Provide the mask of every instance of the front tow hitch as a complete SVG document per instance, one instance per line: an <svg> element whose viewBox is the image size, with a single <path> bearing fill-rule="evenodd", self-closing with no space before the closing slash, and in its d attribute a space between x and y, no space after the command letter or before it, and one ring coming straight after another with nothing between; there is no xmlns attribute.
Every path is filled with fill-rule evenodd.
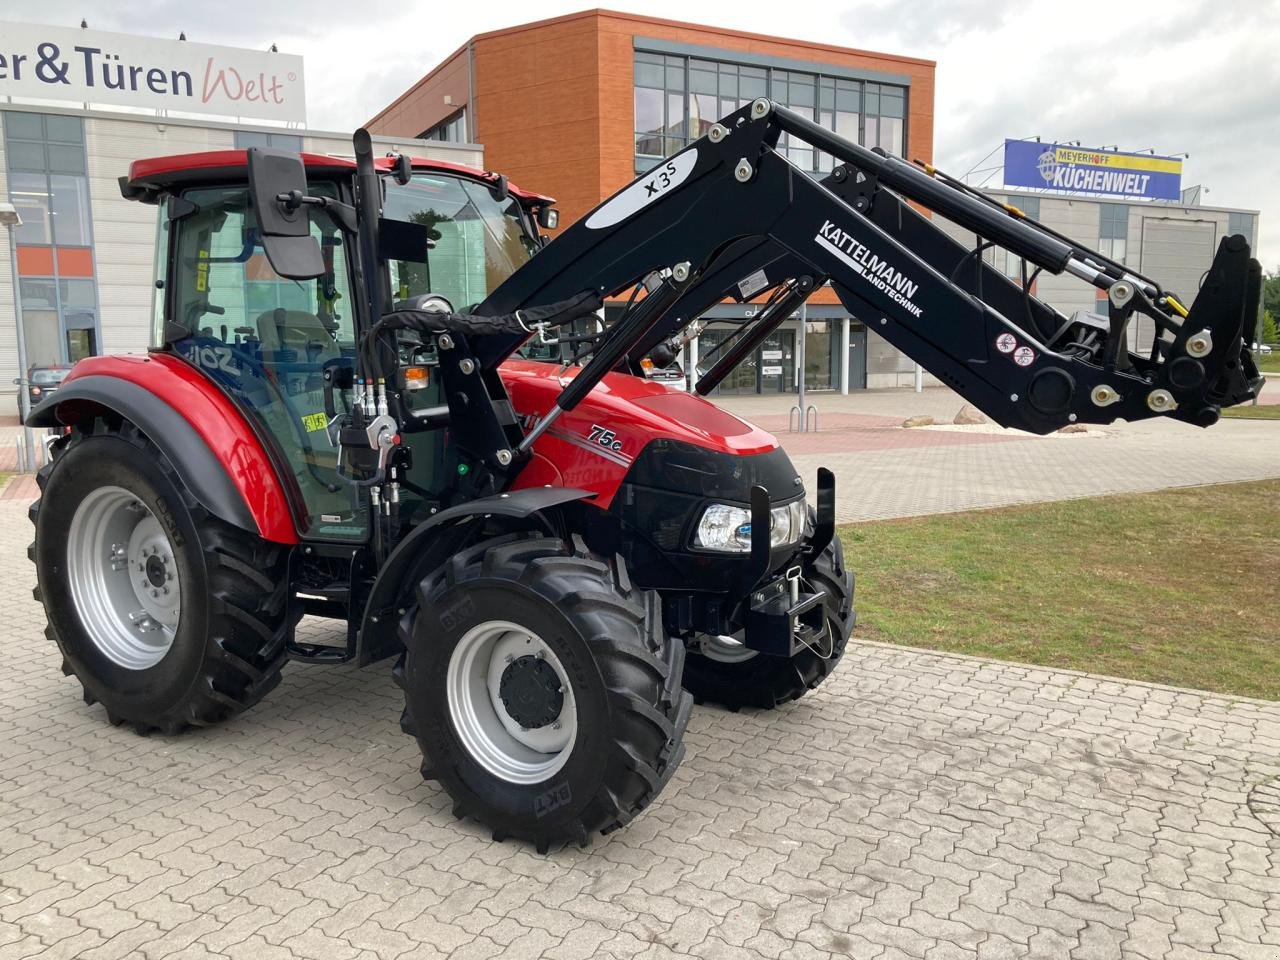
<svg viewBox="0 0 1280 960"><path fill-rule="evenodd" d="M815 648L825 634L826 626L825 603L826 593L819 588L817 592L808 592L803 588L808 586L801 576L801 567L797 565L787 570L785 574L753 590L747 610L744 639L745 646L765 654L790 658L804 648Z"/></svg>

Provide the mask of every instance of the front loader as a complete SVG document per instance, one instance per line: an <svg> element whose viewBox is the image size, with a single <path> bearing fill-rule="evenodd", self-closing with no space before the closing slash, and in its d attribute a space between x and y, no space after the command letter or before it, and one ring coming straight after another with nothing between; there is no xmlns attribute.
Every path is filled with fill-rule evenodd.
<svg viewBox="0 0 1280 960"><path fill-rule="evenodd" d="M840 659L854 624L853 581L834 533L835 477L821 469L810 491L773 437L703 399L818 287L829 283L850 311L1000 423L1044 434L1070 423L1165 416L1208 427L1221 407L1254 398L1261 382L1241 335L1257 307L1261 273L1242 237L1225 238L1189 308L1156 281L1056 234L933 170L862 148L765 99L748 104L547 243L539 229L556 225L552 201L488 173L404 157L373 158L367 133L356 134L354 161L255 149L137 161L120 184L125 195L158 208L156 344L147 356L85 359L28 422L61 429L33 511L38 588L64 667L113 722L167 734L232 718L274 688L287 661L366 665L390 660L406 699L401 724L422 750L422 772L452 795L456 813L545 848L623 826L656 798L677 768L694 697L731 707L777 707L819 685ZM645 364L667 365L708 308L727 297L764 303L686 394L644 378ZM1108 314L1064 316L1031 294L1039 272L1070 273L1106 293ZM795 169L776 148L784 132L833 156L835 169L820 182ZM346 624L332 645L303 640L295 630L303 614ZM983 260L992 245L1022 256L1031 272L1016 284ZM951 240L912 204L953 220L982 238L972 250ZM1128 328L1139 313L1159 331L1150 351L1129 350ZM627 304L607 329L597 319L606 298Z"/></svg>

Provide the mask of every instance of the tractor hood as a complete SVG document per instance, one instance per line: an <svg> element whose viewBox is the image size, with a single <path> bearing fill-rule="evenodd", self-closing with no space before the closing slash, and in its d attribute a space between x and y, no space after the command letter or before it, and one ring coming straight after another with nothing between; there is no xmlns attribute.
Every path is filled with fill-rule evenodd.
<svg viewBox="0 0 1280 960"><path fill-rule="evenodd" d="M534 446L535 460L522 471L515 484L516 488L547 483L565 484L597 492L596 504L607 509L620 480L648 444L657 440L674 441L728 456L754 456L780 449L774 436L701 398L640 377L610 372L578 406L562 415ZM558 364L512 358L498 368L518 416L535 419L546 413L580 368L561 369Z"/></svg>

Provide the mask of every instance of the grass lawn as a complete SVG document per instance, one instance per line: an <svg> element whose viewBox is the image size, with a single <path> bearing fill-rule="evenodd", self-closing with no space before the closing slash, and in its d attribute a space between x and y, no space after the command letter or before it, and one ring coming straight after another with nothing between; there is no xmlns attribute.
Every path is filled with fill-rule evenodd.
<svg viewBox="0 0 1280 960"><path fill-rule="evenodd" d="M1276 373L1280 373L1280 350L1274 348L1271 354L1262 356L1254 355L1257 361L1260 369L1265 372Z"/></svg>
<svg viewBox="0 0 1280 960"><path fill-rule="evenodd" d="M1256 405L1246 404L1223 408L1220 415L1227 418L1249 419L1280 420L1280 404L1260 404Z"/></svg>
<svg viewBox="0 0 1280 960"><path fill-rule="evenodd" d="M857 576L858 637L1268 699L1280 699L1280 479L847 525L838 530Z"/></svg>

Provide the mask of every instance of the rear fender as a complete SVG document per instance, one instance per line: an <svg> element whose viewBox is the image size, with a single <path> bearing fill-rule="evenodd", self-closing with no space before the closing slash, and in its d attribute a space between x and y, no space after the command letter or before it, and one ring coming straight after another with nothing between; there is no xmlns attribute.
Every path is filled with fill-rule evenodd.
<svg viewBox="0 0 1280 960"><path fill-rule="evenodd" d="M195 499L214 516L274 543L297 544L299 539L284 487L257 434L228 397L213 383L181 359L160 353L145 357L96 357L79 362L55 395L31 411L27 424L38 428L74 425L109 411L135 424L162 451Z"/></svg>
<svg viewBox="0 0 1280 960"><path fill-rule="evenodd" d="M365 607L357 645L357 665L364 666L390 656L399 651L398 622L403 612L415 602L414 593L420 580L456 552L471 532L471 523L493 517L521 520L542 516L544 512L564 504L593 497L591 491L559 487L539 487L505 493L464 503L444 510L414 528L394 549L379 573ZM548 532L554 532L548 523Z"/></svg>

